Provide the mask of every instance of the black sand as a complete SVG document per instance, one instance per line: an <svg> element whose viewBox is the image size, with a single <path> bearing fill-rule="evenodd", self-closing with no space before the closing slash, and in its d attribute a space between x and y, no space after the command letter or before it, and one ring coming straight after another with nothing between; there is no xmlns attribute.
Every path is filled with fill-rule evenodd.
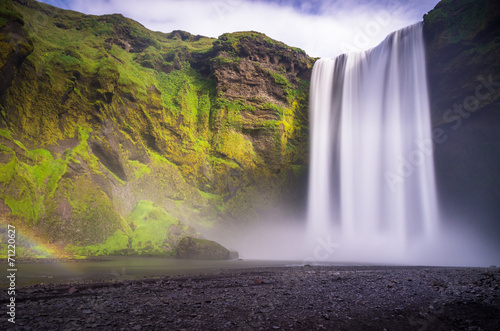
<svg viewBox="0 0 500 331"><path fill-rule="evenodd" d="M104 283L92 283L37 285L18 288L16 299L16 324L9 323L5 311L8 298L6 290L1 293L2 315L1 328L12 330L271 330L492 330L500 330L500 268L388 267L306 267L261 268L224 271L215 275L184 276Z"/></svg>

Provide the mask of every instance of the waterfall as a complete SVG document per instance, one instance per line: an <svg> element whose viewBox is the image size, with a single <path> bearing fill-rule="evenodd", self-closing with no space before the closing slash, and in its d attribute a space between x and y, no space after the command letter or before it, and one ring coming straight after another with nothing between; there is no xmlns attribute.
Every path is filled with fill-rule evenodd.
<svg viewBox="0 0 500 331"><path fill-rule="evenodd" d="M308 221L309 233L318 239L327 234L339 245L335 251L331 250L328 257L332 259L354 259L370 261L388 261L392 257L402 259L413 242L423 242L437 232L438 212L434 173L433 152L422 27L420 23L395 32L387 37L380 45L363 53L342 55L334 59L319 59L314 66L311 84L310 106L311 148L308 206Z"/></svg>

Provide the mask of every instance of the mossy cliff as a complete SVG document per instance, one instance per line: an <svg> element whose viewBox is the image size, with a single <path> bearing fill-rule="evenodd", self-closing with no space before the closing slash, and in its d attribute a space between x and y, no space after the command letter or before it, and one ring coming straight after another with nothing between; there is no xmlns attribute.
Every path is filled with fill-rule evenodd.
<svg viewBox="0 0 500 331"><path fill-rule="evenodd" d="M483 109L493 104L500 105L500 89L497 83L484 85L485 82L500 82L500 62L498 56L500 49L500 2L492 0L442 0L434 9L424 16L424 30L427 47L427 61L433 122L436 125L453 122L455 115L466 112L479 112ZM454 104L461 105L462 111L457 109Z"/></svg>
<svg viewBox="0 0 500 331"><path fill-rule="evenodd" d="M69 253L85 255L114 254L141 254L174 255L179 237L196 234L196 229L257 220L267 211L283 203L295 206L301 198L298 186L305 173L307 158L307 114L309 79L313 61L303 52L255 32L225 34L217 39L195 36L183 31L164 33L149 31L138 23L119 15L91 16L63 10L30 0L2 1L0 6L0 216L3 224L14 224L43 243L58 245Z"/></svg>
<svg viewBox="0 0 500 331"><path fill-rule="evenodd" d="M442 205L447 212L443 219L463 220L473 221L472 225L484 229L485 238L489 236L498 244L500 211L497 204L500 199L500 112L500 2L493 0L443 0L428 15L424 16L424 30L426 42L431 108L435 133L435 155L436 169Z"/></svg>

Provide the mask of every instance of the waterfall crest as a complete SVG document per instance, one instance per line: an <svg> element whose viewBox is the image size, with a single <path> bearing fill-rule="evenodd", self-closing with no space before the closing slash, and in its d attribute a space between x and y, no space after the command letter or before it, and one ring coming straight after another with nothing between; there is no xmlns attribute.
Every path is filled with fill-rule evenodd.
<svg viewBox="0 0 500 331"><path fill-rule="evenodd" d="M438 214L432 146L432 135L428 97L422 22L395 32L389 36L377 47L362 53L342 55L334 59L319 59L313 68L310 101L311 150L308 207L308 225L310 234L317 237L330 233L339 248L328 257L334 259L378 259L386 261L385 257L400 258L413 241L420 241L430 237L437 231Z"/></svg>

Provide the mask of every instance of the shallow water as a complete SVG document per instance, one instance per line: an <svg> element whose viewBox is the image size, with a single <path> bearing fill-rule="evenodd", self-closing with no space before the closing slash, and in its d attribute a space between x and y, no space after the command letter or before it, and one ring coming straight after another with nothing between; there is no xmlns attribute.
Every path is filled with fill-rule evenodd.
<svg viewBox="0 0 500 331"><path fill-rule="evenodd" d="M33 284L39 284L71 282L126 280L135 280L150 277L215 273L223 270L244 268L267 267L281 267L301 264L293 261L247 260L220 260L215 261L199 260L184 260L150 257L107 257L97 260L70 262L28 263L17 263L16 282L17 286ZM7 279L2 278L0 282L2 286L7 284Z"/></svg>

